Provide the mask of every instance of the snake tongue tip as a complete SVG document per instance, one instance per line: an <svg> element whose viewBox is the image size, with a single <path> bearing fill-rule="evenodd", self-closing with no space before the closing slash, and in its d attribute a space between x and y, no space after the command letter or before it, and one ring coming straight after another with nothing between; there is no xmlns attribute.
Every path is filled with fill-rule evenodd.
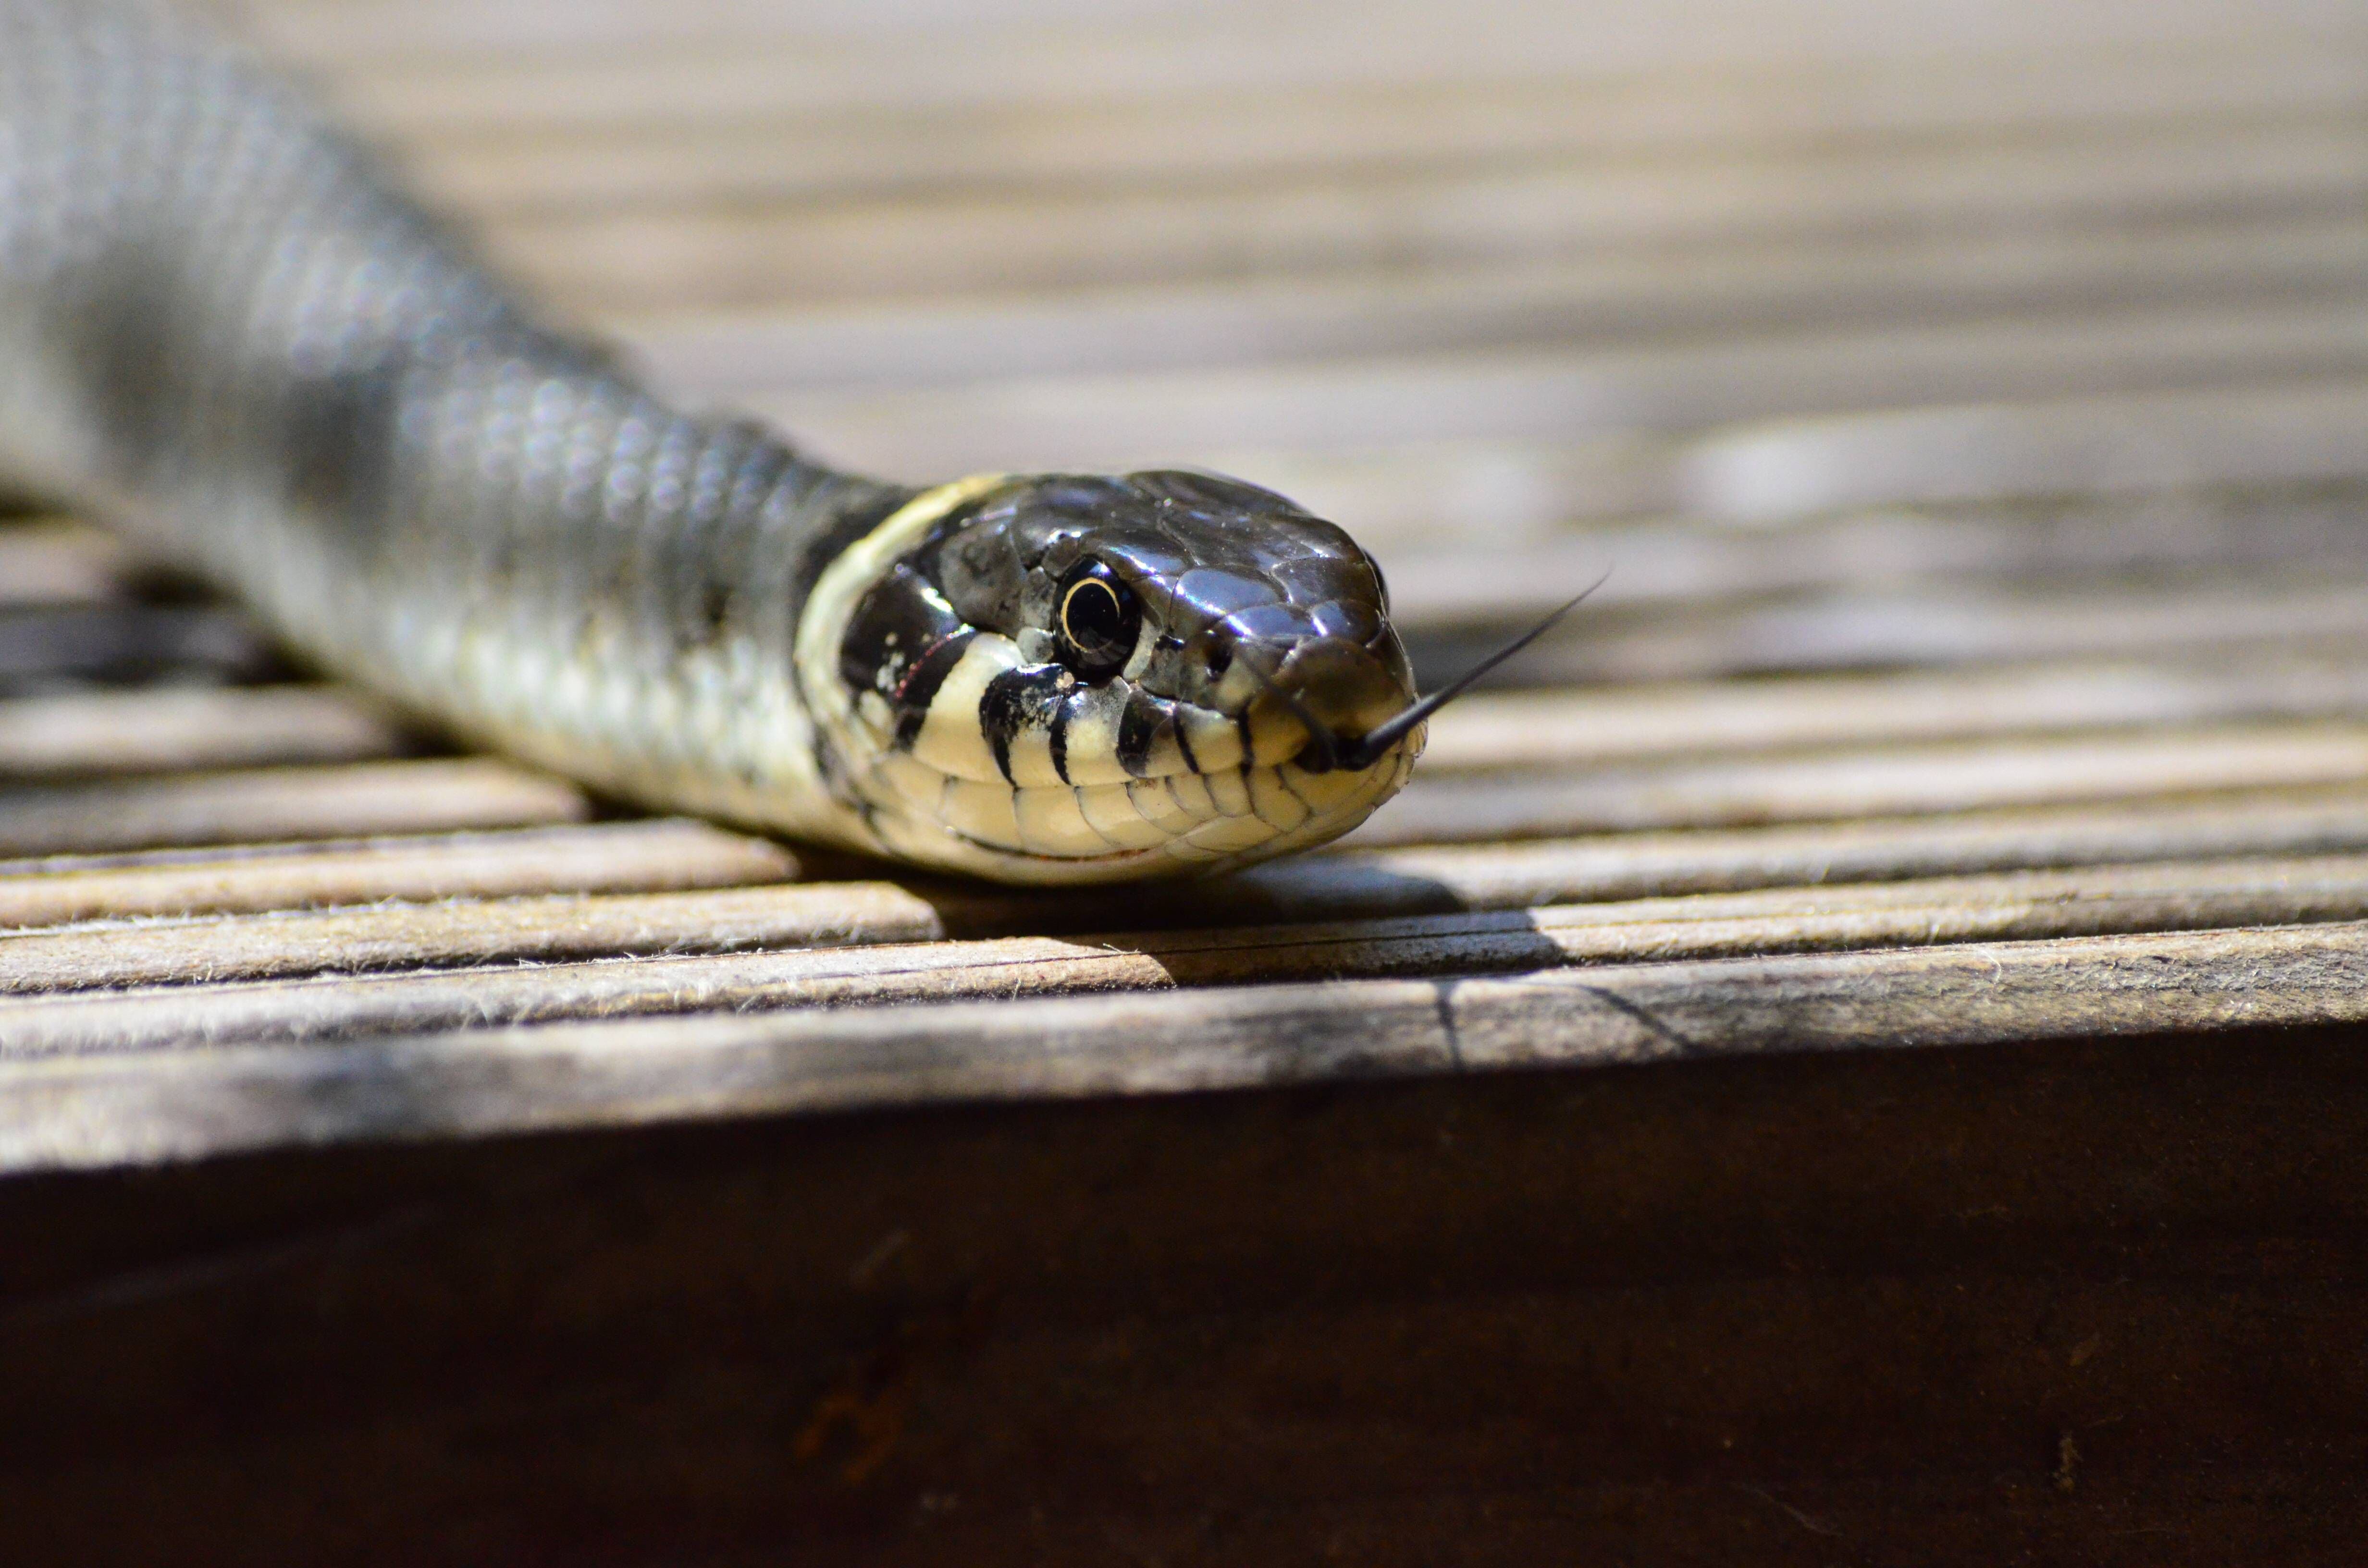
<svg viewBox="0 0 2368 1568"><path fill-rule="evenodd" d="M1395 744L1452 700L1466 693L1479 679L1537 640L1602 585L1611 574L1607 572L1588 587L1557 607L1531 627L1488 655L1442 688L1418 699L1362 736L1349 740L1326 733L1329 765L1359 769L1372 766Z"/></svg>

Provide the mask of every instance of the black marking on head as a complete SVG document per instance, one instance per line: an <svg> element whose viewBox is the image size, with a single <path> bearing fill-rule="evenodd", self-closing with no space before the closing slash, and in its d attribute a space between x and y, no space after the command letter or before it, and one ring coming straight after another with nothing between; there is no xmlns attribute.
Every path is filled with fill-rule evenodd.
<svg viewBox="0 0 2368 1568"><path fill-rule="evenodd" d="M905 683L909 668L928 652L967 627L910 567L900 563L865 593L849 619L840 647L840 677L852 691L872 690L890 696Z"/></svg>
<svg viewBox="0 0 2368 1568"><path fill-rule="evenodd" d="M1081 688L1072 690L1053 716L1049 737L1053 763L1057 776L1065 783L1074 783L1067 769L1069 727L1075 719L1088 708L1104 700L1100 690Z"/></svg>
<svg viewBox="0 0 2368 1568"><path fill-rule="evenodd" d="M1137 687L1131 689L1120 721L1116 744L1116 760L1130 777L1138 778L1147 777L1151 752L1163 731L1174 732L1178 727L1174 705L1163 702Z"/></svg>
<svg viewBox="0 0 2368 1568"><path fill-rule="evenodd" d="M897 749L909 751L917 739L937 694L952 670L961 661L977 632L966 628L928 649L906 669L903 679L887 697L897 722L894 741Z"/></svg>
<svg viewBox="0 0 2368 1568"><path fill-rule="evenodd" d="M978 718L1000 772L1008 782L1013 782L1009 761L1010 744L1022 728L1053 722L1052 742L1055 769L1065 781L1062 732L1055 719L1075 679L1061 665L1044 665L1007 670L993 677L980 699Z"/></svg>
<svg viewBox="0 0 2368 1568"><path fill-rule="evenodd" d="M932 590L907 568L900 565L872 587L859 603L840 644L839 676L851 692L874 692L885 699L895 721L894 744L908 750L917 738L934 697L977 633L947 609Z"/></svg>
<svg viewBox="0 0 2368 1568"><path fill-rule="evenodd" d="M1187 735L1186 728L1179 714L1174 730L1181 756L1187 769L1196 775L1201 771Z"/></svg>

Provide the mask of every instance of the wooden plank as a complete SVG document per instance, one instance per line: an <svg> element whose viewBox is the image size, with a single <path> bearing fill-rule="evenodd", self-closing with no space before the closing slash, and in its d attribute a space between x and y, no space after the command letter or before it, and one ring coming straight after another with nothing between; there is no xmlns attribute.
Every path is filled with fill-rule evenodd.
<svg viewBox="0 0 2368 1568"><path fill-rule="evenodd" d="M1644 685L1599 689L1478 693L1462 699L1432 719L1421 768L1425 776L1508 768L1586 767L1652 757L1994 736L2086 729L2194 724L2232 720L2351 716L2368 711L2368 650L2311 656L2280 653L2138 662L2119 660L1955 670Z"/></svg>
<svg viewBox="0 0 2368 1568"><path fill-rule="evenodd" d="M887 882L833 882L710 891L506 898L166 922L114 923L0 935L0 992L14 994L176 980L210 980L487 962L533 962L678 951L715 951L849 941L906 941L941 937L946 929L929 900Z"/></svg>
<svg viewBox="0 0 2368 1568"><path fill-rule="evenodd" d="M1038 379L898 392L786 393L753 399L753 408L847 461L885 472L963 473L1004 467L1125 468L1194 461L1239 448L1360 449L1455 438L1557 440L1638 433L1685 433L1736 421L1983 401L2148 393L2316 378L2356 380L2368 372L2368 306L2356 302L2100 312L2075 322L2019 319L1906 329L1858 330L1589 352L1583 348L1516 350L1220 370Z"/></svg>
<svg viewBox="0 0 2368 1568"><path fill-rule="evenodd" d="M2160 859L2320 854L2368 849L2368 790L2336 788L1953 814L1950 816L1331 853L1271 866L1224 881L1053 895L914 884L951 935L980 937L1056 929L1365 918L1824 882ZM0 863L0 926L26 927L150 915L248 914L371 903L734 885L811 874L797 858L772 844L677 820L324 845L291 844ZM818 932L862 940L866 928L848 918Z"/></svg>
<svg viewBox="0 0 2368 1568"><path fill-rule="evenodd" d="M2349 477L2368 467L2368 387L2340 384L2321 387L2221 389L2139 399L2067 400L1874 414L1733 433L1688 453L1684 494L1693 508L1758 521L1871 505L2004 496L2178 489L2259 481Z"/></svg>
<svg viewBox="0 0 2368 1568"><path fill-rule="evenodd" d="M48 981L0 1012L0 1057L269 1040L352 1041L369 1035L575 1019L899 1004L1428 975L1465 977L1555 967L2349 920L2368 916L2368 857L2134 867L1693 897L1320 926L928 943L404 974L326 983L226 984L90 994L85 987L142 983L188 972L187 952L145 973L119 951L70 934L31 944L45 950L20 966L17 944L0 943L0 983L31 972ZM201 966L213 980L268 971L232 941L206 949ZM363 941L353 968L378 968L388 953ZM346 970L347 950L337 949L325 966ZM509 957L496 938L484 959Z"/></svg>
<svg viewBox="0 0 2368 1568"><path fill-rule="evenodd" d="M1599 577L1581 630L1625 630L1690 640L1686 617L1713 600L1736 612L1786 596L1817 596L1836 622L1848 621L1853 589L1874 604L1884 595L1962 583L1969 597L1964 620L2008 613L2007 597L2094 597L2100 608L2211 582L2232 619L2254 594L2282 592L2310 570L2351 582L2368 541L2362 508L2368 486L2347 481L2104 495L2068 494L2004 501L1884 506L1739 527L1735 519L1690 516L1587 519L1552 510L1570 502L1618 505L1618 475L1586 474L1583 458L1554 471L1531 460L1550 454L1500 450L1399 455L1372 464L1244 462L1223 471L1254 474L1324 515L1347 520L1389 572L1398 623L1423 631L1460 621L1496 624L1532 619ZM2324 619L2297 620L2325 635L2343 619L2331 604ZM1647 456L1638 451L1626 477L1643 480ZM1393 474L1408 482L1402 494L1388 492ZM2016 650L2005 645L1986 656L2012 660ZM2134 646L2153 640L2133 622Z"/></svg>
<svg viewBox="0 0 2368 1568"><path fill-rule="evenodd" d="M158 688L0 701L0 779L26 779L273 764L342 762L381 758L408 749L401 728L391 717L347 688L290 686L263 688Z"/></svg>
<svg viewBox="0 0 2368 1568"><path fill-rule="evenodd" d="M1601 347L1685 334L1771 334L1880 322L1908 323L2275 298L2333 298L2357 294L2368 271L2368 224L2343 214L2235 226L2191 223L2103 234L2072 229L1923 235L1890 233L1634 256L1594 253L1425 269L1392 267L1340 275L825 307L806 300L738 312L670 311L611 317L601 324L662 382L688 396L716 400L802 387L927 384L1585 342Z"/></svg>
<svg viewBox="0 0 2368 1568"><path fill-rule="evenodd" d="M1465 841L1918 813L2085 801L2368 782L2368 724L2325 722L1822 750L1801 756L1760 756L1523 773L1416 775L1404 790L1345 841L1360 845Z"/></svg>
<svg viewBox="0 0 2368 1568"><path fill-rule="evenodd" d="M9 520L0 516L0 607L105 601L122 592L128 562L125 551L112 538L83 525L60 519Z"/></svg>
<svg viewBox="0 0 2368 1568"><path fill-rule="evenodd" d="M1948 815L1653 833L1509 843L1350 850L1260 868L1228 889L1234 919L1306 920L1464 909L1508 909L1552 903L2034 869L2244 856L2296 856L2368 850L2368 790L2356 787L2189 798L2162 797L2048 808L1978 811Z"/></svg>
<svg viewBox="0 0 2368 1568"><path fill-rule="evenodd" d="M735 885L789 880L801 872L797 858L777 844L684 819L654 819L554 828L533 828L321 845L281 845L243 854L170 852L163 855L75 858L0 864L0 928L25 928L105 918L286 911L380 902L507 897L549 892L619 892Z"/></svg>
<svg viewBox="0 0 2368 1568"><path fill-rule="evenodd" d="M2324 638L2347 645L2361 634L2368 609L2357 583L2338 575L2226 571L2171 584L2077 583L2062 587L1974 580L1951 587L1944 580L1722 602L1608 606L1512 661L1502 678L1505 685L1691 679L1724 675L1924 665L1939 665L2237 649L2301 648ZM1565 597L1599 577L1608 562L1593 549L1530 552L1499 567L1494 597L1469 609L1469 631L1441 624L1448 606L1400 603L1398 619L1424 682L1432 685L1459 674L1503 642L1508 630L1553 607L1554 584ZM1428 559L1392 564L1392 582L1413 585Z"/></svg>
<svg viewBox="0 0 2368 1568"><path fill-rule="evenodd" d="M1764 6L1736 15L1734 28L1702 27L1699 6L1645 15L1593 13L1583 28L1549 7L1494 6L1453 17L1404 5L1185 9L1124 26L997 27L971 10L939 17L922 41L906 23L871 41L803 10L738 17L739 26L673 36L646 6L568 7L564 35L529 50L458 47L492 19L464 6L444 7L446 21L432 30L398 8L395 32L370 44L307 42L265 10L247 13L274 48L308 62L345 111L371 125L529 125L749 115L790 104L837 114L885 106L908 108L1315 91L1345 85L1573 76L1725 81L1739 97L1780 69L1845 85L1859 73L1928 77L1946 24L1927 17L1905 33L1889 7L1790 6L1809 20L1805 31L1775 23ZM2278 49L2342 54L2358 19L2337 8L2308 3L2188 28L2158 7L2137 28L2132 12L2060 11L2038 28L2036 8L1993 8L1952 56L2078 57L2105 77L2135 56ZM628 30L603 35L598 13ZM1854 14L1836 31L1834 11Z"/></svg>
<svg viewBox="0 0 2368 1568"><path fill-rule="evenodd" d="M661 952L937 938L989 921L1012 928L1075 928L1108 907L1088 898L918 892L879 882L839 882L769 889L506 900L422 907L406 905L39 932L0 937L0 990L20 993L101 985ZM1576 779L1417 783L1348 842L1378 845L1887 813L2317 783L2368 784L2368 726L2334 726L1957 748L1620 770Z"/></svg>
<svg viewBox="0 0 2368 1568"><path fill-rule="evenodd" d="M0 790L0 856L21 857L103 852L153 846L221 844L247 839L328 837L565 822L587 816L590 808L576 788L489 758L385 762L302 768L242 770L74 786L23 786Z"/></svg>
<svg viewBox="0 0 2368 1568"><path fill-rule="evenodd" d="M1349 180L1397 169L1558 160L1600 162L1677 151L1813 149L1846 140L1914 145L1949 137L2043 137L2355 115L2368 108L2368 74L2351 52L2272 48L2189 53L1989 57L1866 68L1622 78L1540 76L1326 85L1296 91L1149 96L826 112L785 97L728 108L708 100L660 118L640 113L642 95L574 106L562 120L513 121L506 100L487 100L496 125L392 125L408 169L429 193L480 214L796 199L907 189L1123 184L1137 190L1246 181L1328 169Z"/></svg>
<svg viewBox="0 0 2368 1568"><path fill-rule="evenodd" d="M1454 982L1392 980L553 1026L318 1046L283 1044L0 1061L0 1170L33 1171L138 1165L301 1143L424 1138L984 1100L1166 1095L1363 1077L1597 1065L1787 1051L1974 1046L2009 1040L2354 1022L2368 1017L2368 927L2355 923L2301 928L2134 936L1587 968Z"/></svg>
<svg viewBox="0 0 2368 1568"><path fill-rule="evenodd" d="M1326 178L1240 191L1006 196L956 191L911 198L489 220L481 230L496 259L573 310L607 312L1010 290L1047 290L1301 274L1373 266L1426 267L1620 249L1648 250L1820 237L1848 243L1866 234L2023 232L2066 228L2108 234L2206 219L2229 225L2353 213L2368 183L2368 154L2353 127L2305 125L2088 141L2074 146L1833 151L1814 165L1791 158L1626 160L1608 167L1410 174L1349 186Z"/></svg>
<svg viewBox="0 0 2368 1568"><path fill-rule="evenodd" d="M2168 856L2199 857L2368 843L2355 819L2361 790L2219 802L2200 812L2192 802L2057 818L1990 814L1956 824L1853 823L1841 831L1678 835L1538 846L1534 851L1361 858L1272 868L1233 881L1112 894L1001 892L975 887L840 881L790 888L399 905L161 924L112 923L0 937L0 990L24 994L87 987L660 953L882 943L1044 932L1402 915L1446 909L1498 910L1560 901L1873 877L1897 880L1930 870Z"/></svg>

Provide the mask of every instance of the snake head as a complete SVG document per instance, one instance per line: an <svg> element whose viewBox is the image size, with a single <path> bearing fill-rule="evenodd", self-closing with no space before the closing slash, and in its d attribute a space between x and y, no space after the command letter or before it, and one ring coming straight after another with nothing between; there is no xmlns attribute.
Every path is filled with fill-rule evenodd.
<svg viewBox="0 0 2368 1568"><path fill-rule="evenodd" d="M1224 869L1324 842L1353 828L1404 782L1423 741L1409 663L1389 619L1386 587L1373 561L1346 532L1269 491L1196 472L1150 472L1117 477L1064 475L969 481L923 494L830 569L848 580L820 585L798 655L832 785L882 846L929 862L1017 881L1083 881Z"/></svg>

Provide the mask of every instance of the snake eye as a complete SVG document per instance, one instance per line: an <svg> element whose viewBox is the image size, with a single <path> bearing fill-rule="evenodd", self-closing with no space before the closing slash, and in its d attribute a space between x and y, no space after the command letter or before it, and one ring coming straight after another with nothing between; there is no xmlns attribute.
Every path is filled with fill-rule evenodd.
<svg viewBox="0 0 2368 1568"><path fill-rule="evenodd" d="M1117 674L1132 657L1139 639L1143 615L1134 595L1102 562L1089 558L1070 571L1060 586L1058 619L1064 658L1082 678L1098 683Z"/></svg>

